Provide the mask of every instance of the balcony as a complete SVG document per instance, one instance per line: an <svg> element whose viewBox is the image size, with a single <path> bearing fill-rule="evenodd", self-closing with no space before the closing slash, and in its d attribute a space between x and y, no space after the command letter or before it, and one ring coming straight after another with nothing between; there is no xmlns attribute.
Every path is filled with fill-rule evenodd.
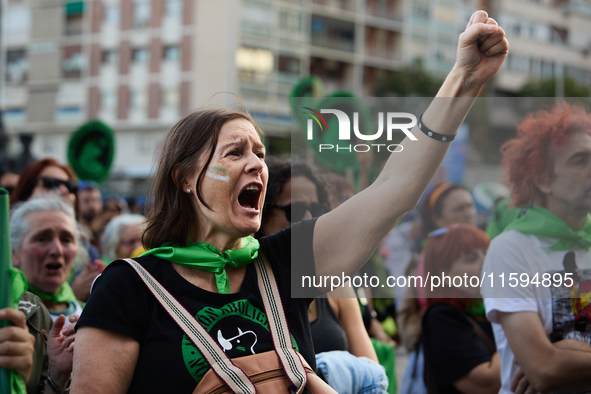
<svg viewBox="0 0 591 394"><path fill-rule="evenodd" d="M312 45L326 48L334 50L338 50L352 53L354 51L355 35L355 28L354 24L349 22L313 15L311 22L311 43Z"/></svg>

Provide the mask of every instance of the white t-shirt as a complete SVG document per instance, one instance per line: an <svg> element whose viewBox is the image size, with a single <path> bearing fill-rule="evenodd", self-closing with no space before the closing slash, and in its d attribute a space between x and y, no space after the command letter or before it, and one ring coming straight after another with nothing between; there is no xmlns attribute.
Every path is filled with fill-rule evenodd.
<svg viewBox="0 0 591 394"><path fill-rule="evenodd" d="M548 248L556 243L559 239L522 234L514 229L501 234L492 241L486 256L483 268L484 282L481 290L484 300L488 319L492 322L497 347L501 360L501 369L502 387L500 393L511 393L510 389L511 379L518 367L514 362L514 356L501 325L498 322L498 312L521 312L530 311L538 313L546 333L552 342L567 338L572 338L589 343L589 337L591 330L591 253L580 249L571 251L549 251ZM539 284L526 284L525 277L525 273L530 280L539 280ZM563 286L553 287L561 277ZM504 287L499 275L504 273ZM572 278L572 287L566 287L571 281L564 278ZM517 280L510 280L512 272ZM551 280L544 281L544 275ZM490 276L493 272L492 287Z"/></svg>

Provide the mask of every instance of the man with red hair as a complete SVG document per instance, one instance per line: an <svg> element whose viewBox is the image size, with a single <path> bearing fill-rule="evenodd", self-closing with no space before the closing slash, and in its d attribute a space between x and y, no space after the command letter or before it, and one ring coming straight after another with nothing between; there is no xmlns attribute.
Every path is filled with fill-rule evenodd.
<svg viewBox="0 0 591 394"><path fill-rule="evenodd" d="M486 278L482 291L488 319L493 322L497 347L501 360L502 393L522 392L529 382L538 391L591 391L591 349L590 344L591 318L591 215L591 115L581 108L562 101L550 109L529 114L517 128L517 136L502 147L505 172L512 194L512 205L521 208L520 216L492 241L483 268Z"/></svg>

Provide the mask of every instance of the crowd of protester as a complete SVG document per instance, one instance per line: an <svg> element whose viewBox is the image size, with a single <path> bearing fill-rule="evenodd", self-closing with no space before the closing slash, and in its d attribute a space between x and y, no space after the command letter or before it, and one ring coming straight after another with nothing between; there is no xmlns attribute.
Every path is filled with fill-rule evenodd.
<svg viewBox="0 0 591 394"><path fill-rule="evenodd" d="M534 281L503 287L491 280L488 286L397 287L391 298L392 309L382 311L370 288L343 289L308 300L290 299L286 259L290 261L290 234L302 235L302 265L324 254L308 247L316 237L328 237L319 217L329 218L345 231L351 220L339 206L354 207L373 191L368 172L356 174L363 181L354 186L351 172L345 175L327 171L302 158L281 159L267 156L249 115L221 110L206 110L194 113L175 126L168 137L154 182L153 201L145 216L130 212L124 198L103 196L99 183L77 179L70 167L50 158L35 161L19 174L0 174L0 185L10 191L13 300L19 310L1 309L0 318L14 324L0 330L0 364L15 371L11 384L15 392L65 393L71 382L78 393L99 386L107 392L164 390L170 382L157 376L167 369L191 368L182 382L172 382L180 392L208 379L205 349L194 345L172 321L124 259L138 257L145 269L183 304L197 304L187 308L202 323L243 307L253 315L263 312L262 290L255 291L255 264L224 267L230 251L243 265L255 260L259 246L270 261L257 260L256 270L274 267L293 341L300 345L300 353L324 381L339 393L478 393L591 392L591 285L591 115L581 108L563 102L527 116L517 128L517 135L503 146L505 177L511 195L499 195L485 222L478 214L471 191L460 183L442 182L431 185L418 207L403 217L384 237L373 256L362 240L340 240L342 245L350 243L369 252L353 254L352 274L369 271L379 275L480 277L487 271L495 279L511 273L562 281L557 286L536 286ZM237 318L209 332L233 359L253 352L256 343L272 348L272 342ZM241 182L231 170L244 162L253 180L236 197L243 212L262 210L262 219L240 221L226 213L236 209L225 201L232 184ZM176 360L162 334L173 331L182 338L183 360ZM394 354L409 354L403 381L396 381ZM239 242L240 248L221 253L221 246ZM267 191L261 194L259 180L268 176ZM368 217L354 216L361 222L377 218L366 211ZM196 140L193 134L195 124L204 130ZM231 231L253 235L239 239ZM209 276L196 275L195 265ZM224 262L211 264L211 256ZM204 151L210 157L203 167ZM435 162L427 175L434 176ZM321 229L312 232L317 220Z"/></svg>
<svg viewBox="0 0 591 394"><path fill-rule="evenodd" d="M510 246L533 249L542 242L549 256L558 261L551 269L574 273L574 283L561 298L555 296L543 301L535 296L535 290L521 288L528 298L516 291L513 298L501 298L490 289L483 300L479 288L468 287L400 289L395 317L396 333L386 335L371 306L364 308L354 291L345 297L320 296L309 305L308 314L319 374L341 392L397 392L413 393L532 392L551 390L588 389L587 380L544 374L536 369L550 362L558 369L587 364L589 350L589 315L584 291L589 270L583 266L590 243L587 190L575 186L591 165L591 116L578 107L562 104L527 119L519 128L519 135L506 144L506 151L516 150L524 139L544 138L544 132L559 134L563 142L554 147L536 146L524 154L542 154L548 179L537 180L514 169L521 164L514 156L506 156L505 164L514 198L523 199L514 204L509 196L498 196L498 204L490 209L490 221L479 223L471 191L459 184L441 182L424 195L416 213L392 230L379 249L382 254L411 255L407 262L396 260L394 274L418 275L437 274L480 276L485 262L491 272L511 271L511 266L532 257L524 253L506 257ZM77 181L69 167L50 158L31 163L20 175L11 192L11 235L13 264L26 279L28 292L20 298L19 307L26 312L30 333L40 339L34 342L36 356L49 360L35 367L27 383L27 392L37 392L38 388L66 387L72 370L73 327L89 297L92 283L111 261L143 254L142 235L147 225L144 217L119 207L106 211L99 184L91 181ZM284 160L268 157L269 181L258 238L277 233L300 221L321 216L353 196L354 185L343 176L322 170L304 159ZM392 355L400 345L409 353L406 372L401 382L396 382L393 366L377 358L378 343L389 343ZM522 341L532 341L537 353L545 350L561 358L554 361L532 357L532 348L522 346ZM12 320L17 326L26 327L20 317L5 311L3 319ZM487 253L491 240L485 228L502 249ZM526 219L533 215L540 228L534 229ZM551 315L560 312L563 317L559 324ZM526 331L515 320L528 322ZM552 223L552 230L542 227ZM50 371L48 365L60 366Z"/></svg>

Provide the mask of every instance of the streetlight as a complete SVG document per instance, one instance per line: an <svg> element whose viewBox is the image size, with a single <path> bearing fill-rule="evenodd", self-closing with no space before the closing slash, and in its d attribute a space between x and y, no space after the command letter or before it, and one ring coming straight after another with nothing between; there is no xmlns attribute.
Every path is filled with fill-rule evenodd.
<svg viewBox="0 0 591 394"><path fill-rule="evenodd" d="M552 37L555 35L557 36L559 45L558 45L556 66L555 79L555 96L558 98L564 98L565 75L564 70L564 64L563 53L564 43L558 31L554 26L550 25Z"/></svg>

